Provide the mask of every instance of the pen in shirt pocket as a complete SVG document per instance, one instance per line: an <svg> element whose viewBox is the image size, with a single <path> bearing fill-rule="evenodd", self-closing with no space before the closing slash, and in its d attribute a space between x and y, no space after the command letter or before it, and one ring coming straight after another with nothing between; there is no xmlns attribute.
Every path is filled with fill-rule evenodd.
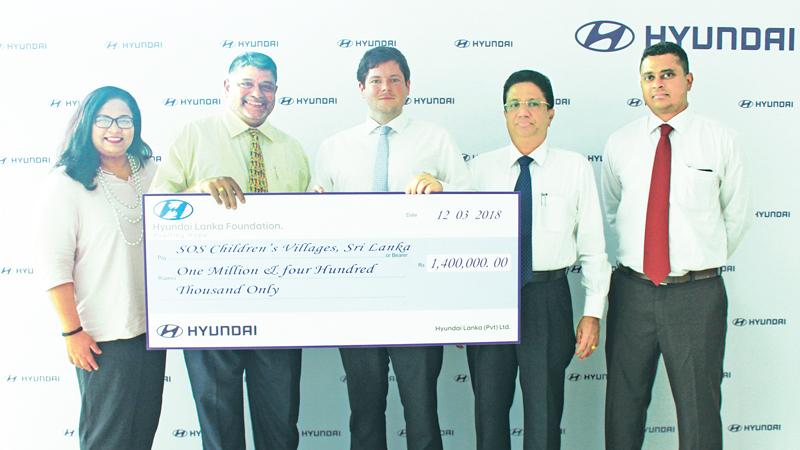
<svg viewBox="0 0 800 450"><path fill-rule="evenodd" d="M709 173L713 173L713 170L709 168L704 168L696 167L692 165L688 165L687 163L687 167L692 169L700 171Z"/></svg>
<svg viewBox="0 0 800 450"><path fill-rule="evenodd" d="M545 207L547 206L547 201L548 193L540 193L540 206Z"/></svg>

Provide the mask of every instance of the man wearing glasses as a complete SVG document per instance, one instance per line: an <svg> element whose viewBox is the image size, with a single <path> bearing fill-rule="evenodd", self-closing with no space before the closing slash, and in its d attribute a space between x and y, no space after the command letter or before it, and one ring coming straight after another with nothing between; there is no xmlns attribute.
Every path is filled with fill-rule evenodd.
<svg viewBox="0 0 800 450"><path fill-rule="evenodd" d="M424 194L446 190L457 190L469 187L468 172L462 157L448 132L433 124L409 118L403 111L410 87L410 72L405 56L393 47L374 47L363 55L356 73L359 89L368 106L368 116L364 122L334 135L322 143L315 164L316 191L345 191L368 192L403 191L409 194ZM406 424L407 450L442 450L442 442L437 410L437 380L442 366L443 350L441 346L423 347L340 348L341 358L346 375L350 410L351 450L387 450L385 410L386 412L388 388L388 370L390 360L395 373Z"/></svg>
<svg viewBox="0 0 800 450"><path fill-rule="evenodd" d="M157 171L150 192L203 192L211 194L218 203L234 210L239 202L245 202L244 192L302 192L307 189L310 176L306 155L297 141L266 121L275 104L277 69L273 60L267 55L251 52L236 57L230 65L228 78L223 83L226 107L220 115L189 123L181 132ZM297 429L301 356L300 349L273 349L269 350L185 350L184 354L200 422L204 449L245 450L242 377L245 372L255 445L259 449L292 450L297 448L299 437Z"/></svg>
<svg viewBox="0 0 800 450"><path fill-rule="evenodd" d="M470 162L473 183L479 191L520 191L520 230L521 342L517 345L471 345L466 349L475 397L477 450L510 450L509 412L513 401L518 369L522 392L524 415L524 450L560 449L560 428L564 399L564 374L573 354L584 360L597 349L600 328L599 321L603 314L611 271L605 251L602 217L592 168L583 155L555 148L547 141L547 132L554 115L552 86L546 75L530 70L521 70L510 75L503 88L503 101L507 128L511 141L510 145L480 155ZM573 309L565 270L577 260L582 264L582 281L586 294L583 316L573 334Z"/></svg>

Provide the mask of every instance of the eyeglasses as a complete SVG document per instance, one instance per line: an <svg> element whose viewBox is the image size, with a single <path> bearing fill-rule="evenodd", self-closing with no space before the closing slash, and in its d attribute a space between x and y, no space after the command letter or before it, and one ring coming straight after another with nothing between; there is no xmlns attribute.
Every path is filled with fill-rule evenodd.
<svg viewBox="0 0 800 450"><path fill-rule="evenodd" d="M99 128L106 129L110 128L112 124L116 123L117 127L121 129L131 129L134 125L133 118L129 116L125 115L114 118L104 115L97 115L94 120L94 125Z"/></svg>
<svg viewBox="0 0 800 450"><path fill-rule="evenodd" d="M521 106L524 105L529 109L534 109L538 108L543 105L550 106L550 104L544 101L533 99L531 99L524 102L521 102L517 100L513 100L503 105L505 112L514 112L518 111Z"/></svg>
<svg viewBox="0 0 800 450"><path fill-rule="evenodd" d="M272 83L264 82L266 83L260 83L257 85L253 82L248 80L238 81L237 84L240 88L247 90L251 90L257 86L260 91L267 93L275 93L277 86Z"/></svg>

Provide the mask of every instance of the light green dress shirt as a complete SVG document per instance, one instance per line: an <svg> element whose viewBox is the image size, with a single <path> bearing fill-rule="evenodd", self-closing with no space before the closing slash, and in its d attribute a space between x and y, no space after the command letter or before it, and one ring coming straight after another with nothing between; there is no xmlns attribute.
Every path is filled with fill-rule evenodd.
<svg viewBox="0 0 800 450"><path fill-rule="evenodd" d="M248 131L250 127L242 121L229 109L225 109L222 115L198 120L187 124L181 132L160 164L150 189L150 193L165 193L184 192L197 183L209 179L225 176L232 177L245 192L248 185L251 137ZM310 172L307 157L298 141L265 121L258 129L261 148L263 154L269 192L306 192L310 179Z"/></svg>

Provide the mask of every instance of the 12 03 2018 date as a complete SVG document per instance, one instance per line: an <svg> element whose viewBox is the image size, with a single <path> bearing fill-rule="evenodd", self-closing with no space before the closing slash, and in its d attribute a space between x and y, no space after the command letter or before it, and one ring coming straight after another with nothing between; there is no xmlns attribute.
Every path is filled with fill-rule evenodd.
<svg viewBox="0 0 800 450"><path fill-rule="evenodd" d="M479 209L476 211L460 209L458 210L452 210L442 209L444 210L439 210L436 219L437 220L497 220L501 218L502 210L498 209Z"/></svg>

